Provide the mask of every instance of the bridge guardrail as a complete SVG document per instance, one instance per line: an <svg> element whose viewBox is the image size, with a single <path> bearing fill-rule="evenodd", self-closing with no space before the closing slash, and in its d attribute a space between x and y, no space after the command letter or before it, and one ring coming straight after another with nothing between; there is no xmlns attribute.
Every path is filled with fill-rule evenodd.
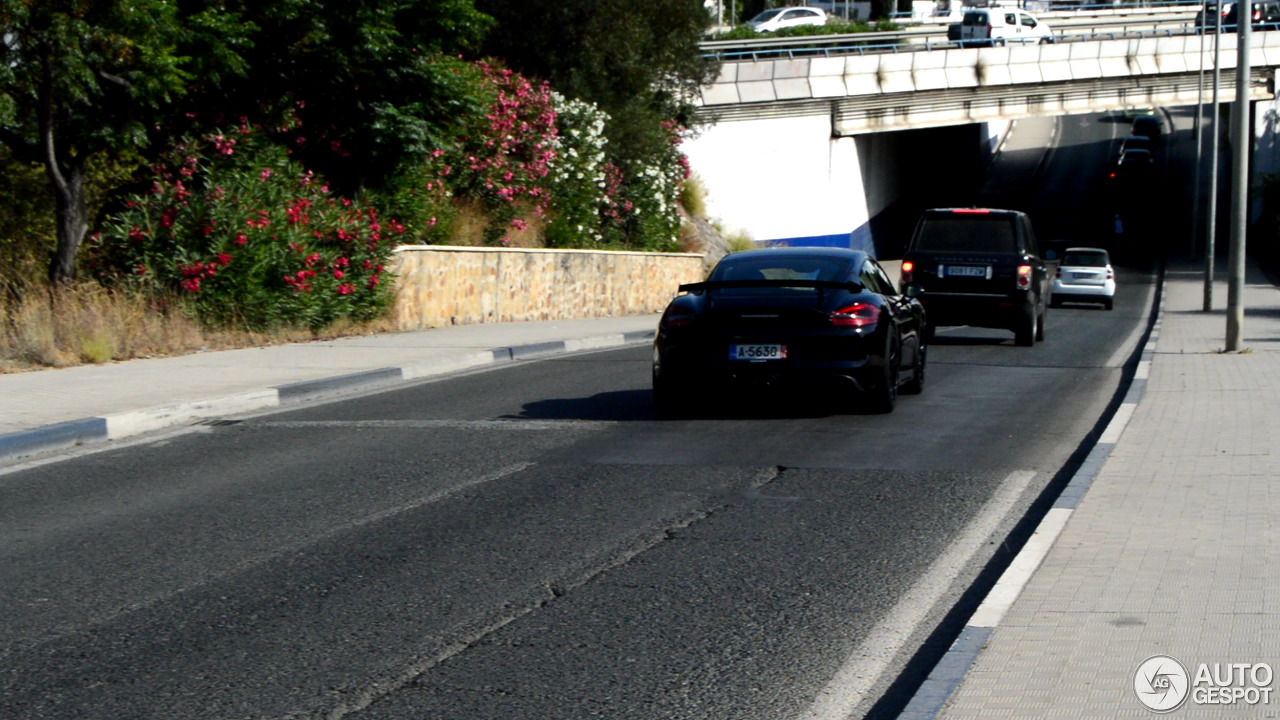
<svg viewBox="0 0 1280 720"><path fill-rule="evenodd" d="M908 30L795 37L781 37L746 40L706 41L700 45L704 57L717 57L723 61L760 60L771 58L797 59L804 57L893 52L946 49L956 47L957 43L946 39L945 27L924 31ZM1165 37L1175 34L1193 34L1192 21L1195 13L1180 12L1176 15L1135 19L1133 13L1102 19L1091 19L1086 22L1057 23L1056 27L1071 28L1072 32L1063 31L1054 33L1057 42L1070 42L1072 37Z"/></svg>

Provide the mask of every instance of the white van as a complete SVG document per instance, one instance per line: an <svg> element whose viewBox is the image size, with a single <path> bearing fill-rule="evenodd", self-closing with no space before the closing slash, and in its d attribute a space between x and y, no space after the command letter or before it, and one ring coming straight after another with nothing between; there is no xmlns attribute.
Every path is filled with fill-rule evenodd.
<svg viewBox="0 0 1280 720"><path fill-rule="evenodd" d="M989 45L1004 45L1008 43L1053 43L1054 38L1048 25L1040 21L1032 14L1015 8L995 7L969 9L965 11L961 24L959 41L962 46Z"/></svg>

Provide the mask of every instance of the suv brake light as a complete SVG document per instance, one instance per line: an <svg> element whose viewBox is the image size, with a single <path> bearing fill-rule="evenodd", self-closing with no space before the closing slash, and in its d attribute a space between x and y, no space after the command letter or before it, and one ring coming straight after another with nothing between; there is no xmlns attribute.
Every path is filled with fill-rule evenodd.
<svg viewBox="0 0 1280 720"><path fill-rule="evenodd" d="M954 209L950 212L956 213L969 214L988 214L991 212L987 209L965 208L960 209Z"/></svg>
<svg viewBox="0 0 1280 720"><path fill-rule="evenodd" d="M1017 287L1021 290L1028 290L1031 285L1031 273L1032 269L1030 265L1024 265L1019 266L1017 269Z"/></svg>
<svg viewBox="0 0 1280 720"><path fill-rule="evenodd" d="M912 282L914 265L912 261L907 260L902 262L900 272L901 281L904 283Z"/></svg>
<svg viewBox="0 0 1280 720"><path fill-rule="evenodd" d="M875 325L879 320L881 309L869 303L859 302L832 312L829 317L831 324L836 326L857 327L865 327Z"/></svg>

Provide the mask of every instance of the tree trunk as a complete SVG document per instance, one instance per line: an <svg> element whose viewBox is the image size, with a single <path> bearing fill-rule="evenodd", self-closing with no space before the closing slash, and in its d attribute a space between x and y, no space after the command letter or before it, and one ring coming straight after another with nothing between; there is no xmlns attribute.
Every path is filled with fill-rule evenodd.
<svg viewBox="0 0 1280 720"><path fill-rule="evenodd" d="M57 249L51 260L48 277L53 284L64 284L76 278L76 260L80 246L88 230L88 216L83 188L84 169L77 163L62 171L63 184L55 183L57 236Z"/></svg>
<svg viewBox="0 0 1280 720"><path fill-rule="evenodd" d="M46 47L42 53L42 77L37 92L39 104L39 128L42 160L53 187L56 203L57 247L49 268L49 279L55 286L75 279L77 254L89 225L83 188L84 172L84 158L57 144L55 134L54 103L55 85L51 50Z"/></svg>

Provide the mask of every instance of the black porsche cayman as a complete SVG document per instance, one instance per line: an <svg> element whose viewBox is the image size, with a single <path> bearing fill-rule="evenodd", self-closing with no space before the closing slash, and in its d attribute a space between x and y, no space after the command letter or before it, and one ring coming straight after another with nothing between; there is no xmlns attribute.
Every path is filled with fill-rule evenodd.
<svg viewBox="0 0 1280 720"><path fill-rule="evenodd" d="M881 266L864 252L849 249L808 247L765 249L734 253L723 258L704 282L683 285L661 317L654 344L653 375L654 400L660 415L678 415L690 410L707 390L747 390L764 386L830 384L856 391L861 406L873 412L892 412L899 390L908 394L922 391L926 360L924 337L925 316L917 286L909 285L900 295Z"/></svg>

